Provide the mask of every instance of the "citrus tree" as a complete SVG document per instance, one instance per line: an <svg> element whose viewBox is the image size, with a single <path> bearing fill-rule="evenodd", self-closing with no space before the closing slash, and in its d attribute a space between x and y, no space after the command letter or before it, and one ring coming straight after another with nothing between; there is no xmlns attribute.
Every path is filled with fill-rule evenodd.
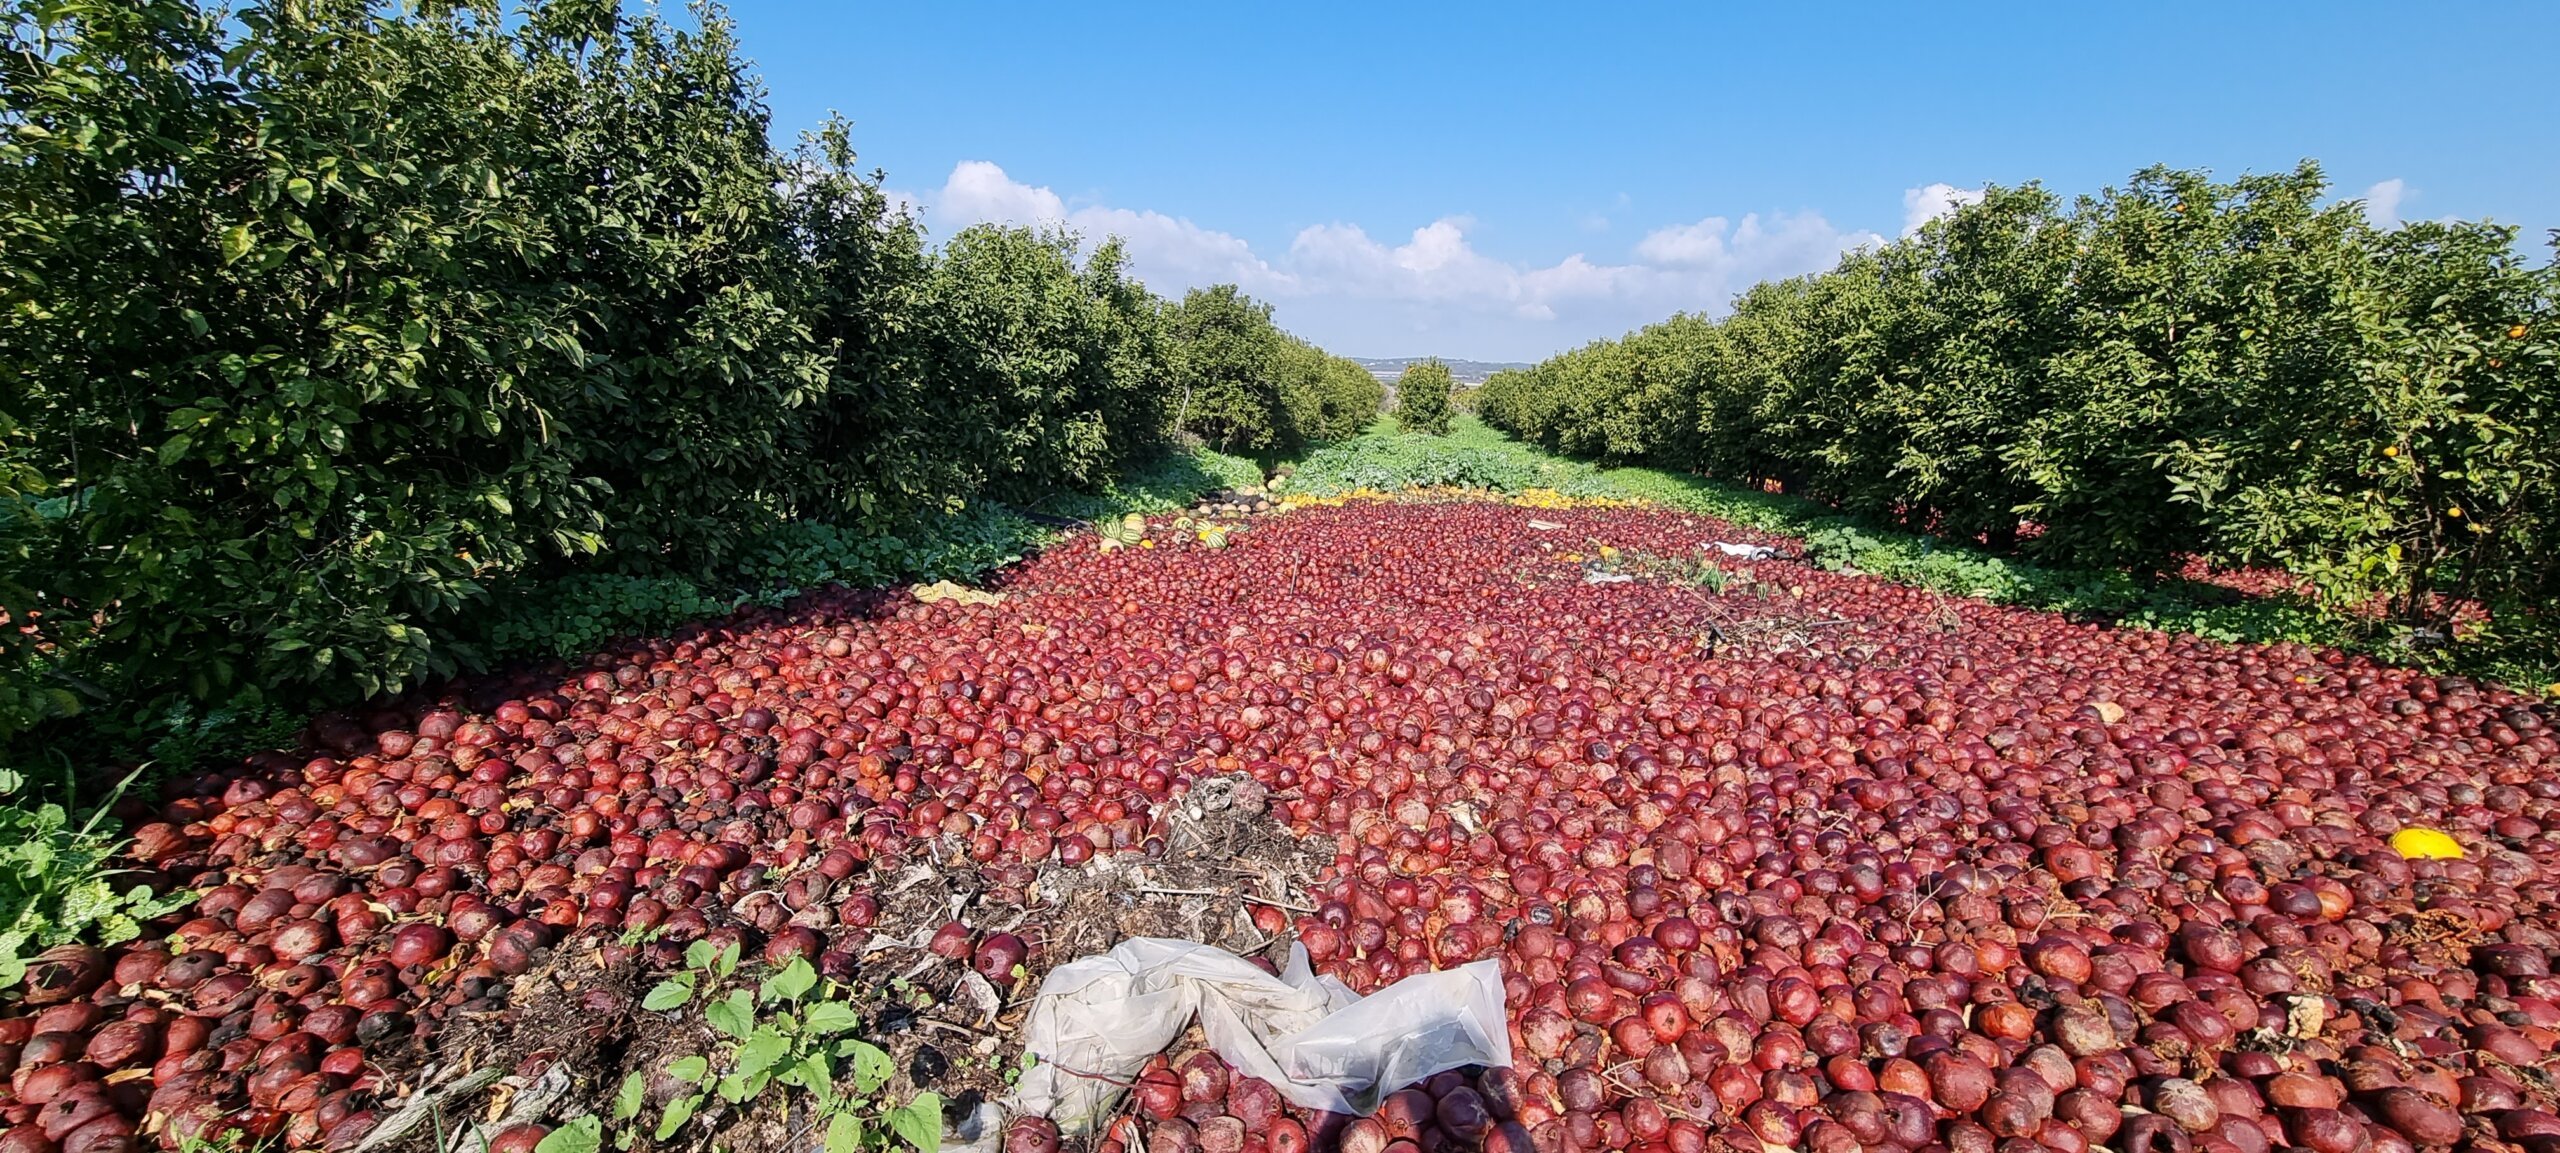
<svg viewBox="0 0 2560 1153"><path fill-rule="evenodd" d="M1409 365L1400 376L1396 386L1397 402L1394 414L1399 426L1406 432L1446 436L1452 421L1451 393L1453 388L1453 378L1446 365L1435 358Z"/></svg>

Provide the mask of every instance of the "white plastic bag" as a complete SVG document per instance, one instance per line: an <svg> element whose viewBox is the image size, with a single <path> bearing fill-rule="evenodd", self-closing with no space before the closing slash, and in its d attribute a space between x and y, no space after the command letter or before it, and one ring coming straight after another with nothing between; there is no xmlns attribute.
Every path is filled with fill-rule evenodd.
<svg viewBox="0 0 2560 1153"><path fill-rule="evenodd" d="M1290 1102L1313 1109L1366 1115L1387 1094L1449 1068L1510 1065L1509 1035L1498 963L1488 960L1406 978L1364 1000L1334 979L1313 974L1302 946L1293 946L1289 964L1277 978L1227 951L1189 941L1133 937L1105 954L1081 959L1050 971L1038 992L1025 1027L1025 1048L1036 1060L1017 1085L1015 1101L1022 1113L1047 1116L1069 1135L1089 1132L1103 1121L1147 1059L1167 1048L1196 1015L1211 1047L1243 1076L1267 1080Z"/></svg>
<svg viewBox="0 0 2560 1153"><path fill-rule="evenodd" d="M1706 543L1701 547L1714 550L1733 558L1755 561L1772 559L1778 556L1777 550L1768 546L1716 541Z"/></svg>

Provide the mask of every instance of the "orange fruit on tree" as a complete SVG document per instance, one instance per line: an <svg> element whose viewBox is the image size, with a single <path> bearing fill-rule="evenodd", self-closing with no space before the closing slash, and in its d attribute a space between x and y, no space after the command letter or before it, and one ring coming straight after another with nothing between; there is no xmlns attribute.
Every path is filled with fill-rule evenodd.
<svg viewBox="0 0 2560 1153"><path fill-rule="evenodd" d="M2527 335L2528 329L2526 325L2517 324L2510 327L2507 333L2509 338L2521 340Z"/></svg>

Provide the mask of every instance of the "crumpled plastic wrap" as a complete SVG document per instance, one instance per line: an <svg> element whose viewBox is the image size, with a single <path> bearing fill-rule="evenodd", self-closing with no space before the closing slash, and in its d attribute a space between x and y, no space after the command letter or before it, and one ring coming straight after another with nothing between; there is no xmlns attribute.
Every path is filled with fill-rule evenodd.
<svg viewBox="0 0 2560 1153"><path fill-rule="evenodd" d="M1336 980L1314 974L1302 946L1293 945L1289 963L1277 977L1224 950L1189 941L1135 937L1100 955L1083 958L1050 971L1036 995L1026 1024L1025 1048L1036 1060L1017 1085L1015 1103L1021 1113L1048 1116L1067 1134L1086 1134L1110 1117L1117 1100L1148 1059L1168 1047L1196 1015L1211 1047L1242 1075L1266 1080L1285 1098L1305 1108L1366 1115L1387 1094L1444 1070L1471 1065L1498 1067L1512 1063L1500 968L1491 959L1406 978L1364 999Z"/></svg>

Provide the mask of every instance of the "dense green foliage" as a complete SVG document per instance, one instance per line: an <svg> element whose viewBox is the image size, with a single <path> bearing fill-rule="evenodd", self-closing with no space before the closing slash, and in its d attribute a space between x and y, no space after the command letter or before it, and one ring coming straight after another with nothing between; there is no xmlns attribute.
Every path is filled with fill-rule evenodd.
<svg viewBox="0 0 2560 1153"><path fill-rule="evenodd" d="M1383 386L1354 362L1327 354L1278 330L1270 321L1271 307L1242 294L1232 284L1193 290L1167 312L1167 325L1175 348L1176 420L1180 427L1223 451L1273 457L1358 434L1383 404Z"/></svg>
<svg viewBox="0 0 2560 1153"><path fill-rule="evenodd" d="M1404 432L1444 436L1451 428L1453 378L1447 366L1435 358L1409 365L1399 377L1394 418Z"/></svg>
<svg viewBox="0 0 2560 1153"><path fill-rule="evenodd" d="M1486 421L1551 450L1784 489L1874 525L1895 525L2069 569L2163 572L2190 558L2283 568L2309 581L2337 612L2380 605L2388 618L2441 636L2474 604L2492 619L2461 628L2475 644L2531 643L2560 584L2560 345L2552 339L2560 276L2519 260L2512 228L2430 222L2377 231L2354 203L2328 204L2317 168L2218 184L2199 174L2159 169L2067 206L2039 187L1998 189L1896 243L1851 254L1827 274L1753 288L1722 321L1685 316L1489 380L1477 404Z"/></svg>
<svg viewBox="0 0 2560 1153"><path fill-rule="evenodd" d="M1281 394L1288 433L1296 448L1335 443L1360 435L1383 409L1386 387L1367 369L1347 358L1329 355L1314 346L1293 340L1283 363L1287 373Z"/></svg>
<svg viewBox="0 0 2560 1153"><path fill-rule="evenodd" d="M841 123L777 151L761 96L719 11L702 7L688 29L596 0L384 6L349 0L219 6L184 0L88 5L6 0L0 63L0 613L0 744L78 712L137 751L206 719L357 697L516 654L557 653L820 582L944 575L1019 555L1042 531L997 509L1077 490L1089 501L1178 500L1166 483L1232 484L1195 451L1166 456L1181 424L1255 451L1356 432L1378 402L1230 286L1170 307L1127 276L1114 243L1081 258L1077 237L1023 229L973 227L935 249L855 163Z"/></svg>
<svg viewBox="0 0 2560 1153"><path fill-rule="evenodd" d="M1590 473L1588 468L1531 452L1471 418L1458 418L1447 435L1404 432L1392 417L1377 420L1365 435L1309 454L1286 480L1285 491L1314 496L1334 496L1358 491L1395 492L1408 488L1457 487L1516 493L1526 489L1567 486Z"/></svg>

